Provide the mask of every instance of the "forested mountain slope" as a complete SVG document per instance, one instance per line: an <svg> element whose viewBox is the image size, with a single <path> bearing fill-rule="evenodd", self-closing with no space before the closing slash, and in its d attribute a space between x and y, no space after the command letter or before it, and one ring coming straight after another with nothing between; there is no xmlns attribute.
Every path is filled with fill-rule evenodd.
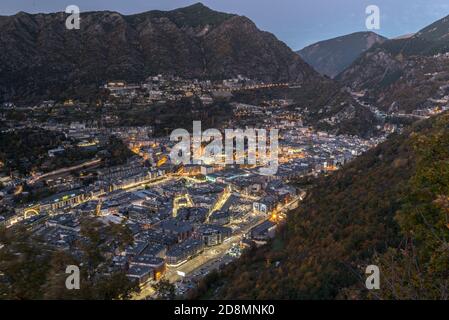
<svg viewBox="0 0 449 320"><path fill-rule="evenodd" d="M358 56L376 44L384 42L387 39L373 32L358 32L319 42L306 47L299 51L298 54L317 71L332 78L336 76L354 62Z"/></svg>
<svg viewBox="0 0 449 320"><path fill-rule="evenodd" d="M228 266L220 273L211 274L199 287L196 297L209 298L272 299L326 299L353 298L412 299L416 298L443 299L448 298L449 254L448 245L449 231L449 114L444 114L438 117L416 123L402 135L392 137L384 143L354 161L341 170L317 180L298 210L291 213L285 226L269 245L246 253L239 261ZM381 290L369 291L365 288L365 267L372 264L378 265L381 273Z"/></svg>

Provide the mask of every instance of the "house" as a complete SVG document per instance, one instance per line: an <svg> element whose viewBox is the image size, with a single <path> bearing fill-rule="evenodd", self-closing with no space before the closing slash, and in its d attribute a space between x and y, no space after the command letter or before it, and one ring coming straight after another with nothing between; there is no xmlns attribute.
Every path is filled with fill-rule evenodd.
<svg viewBox="0 0 449 320"><path fill-rule="evenodd" d="M259 200L254 202L253 205L253 210L255 213L259 213L268 214L277 207L277 199L273 196L269 195L271 196L266 196Z"/></svg>
<svg viewBox="0 0 449 320"><path fill-rule="evenodd" d="M232 233L232 228L224 227L216 225L205 224L200 226L196 231L195 229L194 238L202 240L205 246L212 246L220 244L225 240L230 237Z"/></svg>
<svg viewBox="0 0 449 320"><path fill-rule="evenodd" d="M126 276L131 280L137 281L137 282L142 289L151 279L154 279L154 270L153 268L149 266L139 265L134 265L129 268L127 273Z"/></svg>
<svg viewBox="0 0 449 320"><path fill-rule="evenodd" d="M166 259L167 265L176 266L181 264L186 261L193 256L197 254L203 250L204 244L202 240L190 238L179 244L174 246L174 247L167 251Z"/></svg>
<svg viewBox="0 0 449 320"><path fill-rule="evenodd" d="M193 226L189 223L184 222L172 219L168 220L166 220L161 222L158 226L163 232L174 235L177 237L179 242L184 240L186 239L192 234L193 230Z"/></svg>
<svg viewBox="0 0 449 320"><path fill-rule="evenodd" d="M164 259L161 258L143 254L135 257L131 260L130 265L130 269L134 266L141 267L148 267L152 269L152 271L150 275L152 275L152 280L156 281L160 279L165 272L166 268Z"/></svg>
<svg viewBox="0 0 449 320"><path fill-rule="evenodd" d="M230 223L231 219L231 215L228 209L225 211L219 210L212 213L209 218L209 222L212 224L219 225L225 225Z"/></svg>
<svg viewBox="0 0 449 320"><path fill-rule="evenodd" d="M258 241L265 241L269 239L274 237L276 228L276 224L268 220L267 220L254 227L250 230L250 235L251 239Z"/></svg>

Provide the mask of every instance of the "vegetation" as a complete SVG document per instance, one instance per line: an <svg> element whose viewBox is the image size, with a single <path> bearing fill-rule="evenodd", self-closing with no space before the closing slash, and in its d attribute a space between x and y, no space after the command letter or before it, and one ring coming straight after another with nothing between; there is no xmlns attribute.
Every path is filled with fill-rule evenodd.
<svg viewBox="0 0 449 320"><path fill-rule="evenodd" d="M375 129L376 120L372 114L364 108L358 105L347 92L343 92L338 84L329 80L323 79L319 81L310 81L304 84L299 88L276 88L253 90L235 93L233 100L244 103L256 105L262 105L267 101L275 99L289 99L294 102L288 109L293 113L297 113L300 109L300 114L307 125L314 126L316 129L340 134L358 135L366 137L372 135ZM332 125L322 120L334 117L342 118L338 122ZM257 118L253 121L257 126Z"/></svg>
<svg viewBox="0 0 449 320"><path fill-rule="evenodd" d="M175 299L176 295L176 293L175 286L167 280L163 279L157 283L153 285L153 289L154 289L158 298L158 299L165 300L171 300Z"/></svg>
<svg viewBox="0 0 449 320"><path fill-rule="evenodd" d="M220 12L216 12L208 8L201 3L197 3L188 7L179 9L166 13L171 20L175 22L177 26L181 28L186 27L192 27L197 28L206 25L216 26L222 23L235 15Z"/></svg>
<svg viewBox="0 0 449 320"><path fill-rule="evenodd" d="M32 129L25 129L0 134L0 162L4 163L4 170L17 170L23 174L28 174L34 171L42 171L46 172L65 167L71 166L96 157L97 151L92 150L90 151L76 146L74 142L65 138L63 134L37 128ZM110 137L104 148L107 152L106 161L112 165L124 163L133 154L121 140L116 137ZM51 157L48 154L48 150L58 147L65 144L67 146L62 154Z"/></svg>
<svg viewBox="0 0 449 320"><path fill-rule="evenodd" d="M0 243L4 245L0 250L0 299L125 299L138 290L138 286L127 278L123 272L108 273L106 267L110 262L110 257L103 254L106 247L122 247L130 242L130 234L128 229L120 225L106 225L93 219L82 220L81 227L82 238L72 252L57 250L47 246L37 239L31 236L25 228L17 227L0 230ZM65 273L67 265L75 265L80 267L80 290L68 290L64 284L69 275Z"/></svg>
<svg viewBox="0 0 449 320"><path fill-rule="evenodd" d="M25 129L23 130L16 130L12 132L0 133L0 160L5 164L5 168L13 170L18 170L23 173L27 173L37 166L43 163L47 156L47 151L60 145L64 138L63 134L40 129Z"/></svg>
<svg viewBox="0 0 449 320"><path fill-rule="evenodd" d="M327 177L319 178L298 210L290 214L286 226L280 230L273 242L259 249L251 249L237 262L229 265L218 275L206 279L194 296L247 299L324 299L349 298L448 299L448 258L449 170L449 114L438 117L417 123L402 135L393 137L386 142L357 159L343 169ZM372 264L378 265L381 271L381 290L368 291L365 287L365 267Z"/></svg>
<svg viewBox="0 0 449 320"><path fill-rule="evenodd" d="M413 298L440 299L449 299L449 293L449 167L449 147L448 116L437 120L433 130L424 134L416 134L412 139L415 153L417 157L417 164L415 173L408 183L409 191L402 207L397 213L395 218L400 227L402 239L401 245L397 248L393 248L383 255L379 256L379 264L384 267L384 282L385 288L381 293L382 298L407 299Z"/></svg>
<svg viewBox="0 0 449 320"><path fill-rule="evenodd" d="M205 107L199 99L195 98L185 98L178 101L168 101L167 103L141 107L143 106L131 105L127 106L121 105L114 110L111 110L113 115L119 119L117 125L122 126L154 126L154 136L167 136L175 129L180 128L184 128L191 131L193 121L201 121L203 129L219 127L232 117L232 110L229 104L225 101L218 101L212 105Z"/></svg>
<svg viewBox="0 0 449 320"><path fill-rule="evenodd" d="M107 164L112 165L117 165L124 164L133 154L129 149L123 142L122 140L114 136L110 136L105 148L107 152L106 160Z"/></svg>

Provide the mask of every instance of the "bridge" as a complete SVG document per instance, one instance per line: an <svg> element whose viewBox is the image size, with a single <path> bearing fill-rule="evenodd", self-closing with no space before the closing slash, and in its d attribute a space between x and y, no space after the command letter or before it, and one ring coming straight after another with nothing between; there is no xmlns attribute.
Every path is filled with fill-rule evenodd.
<svg viewBox="0 0 449 320"><path fill-rule="evenodd" d="M35 206L23 209L23 215L24 219L27 219L33 216L38 215L39 215L40 211L40 206L38 205Z"/></svg>

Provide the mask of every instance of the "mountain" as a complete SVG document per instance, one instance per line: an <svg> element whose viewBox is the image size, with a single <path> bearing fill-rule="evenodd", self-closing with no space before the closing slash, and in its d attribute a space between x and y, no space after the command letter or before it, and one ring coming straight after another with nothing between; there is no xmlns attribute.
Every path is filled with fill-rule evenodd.
<svg viewBox="0 0 449 320"><path fill-rule="evenodd" d="M296 54L272 34L261 31L246 17L214 11L199 3L188 7L166 12L154 11L125 16L115 12L106 11L81 13L81 30L67 30L64 23L68 15L64 13L40 14L29 14L21 12L13 16L0 16L0 100L5 101L27 100L34 101L45 98L78 97L94 92L104 81L119 79L130 81L140 81L153 74L174 74L189 78L227 78L241 74L251 78L268 81L296 81L300 83L311 77L316 77L315 72Z"/></svg>
<svg viewBox="0 0 449 320"><path fill-rule="evenodd" d="M446 17L439 20L422 29L416 33L414 33L396 38L385 42L379 46L393 55L402 54L406 56L421 55L431 56L440 53L444 53L449 51L449 16Z"/></svg>
<svg viewBox="0 0 449 320"><path fill-rule="evenodd" d="M170 74L188 78L224 79L240 75L267 82L296 82L296 89L286 89L294 95L296 105L306 111L306 121L316 127L337 133L346 133L368 136L373 133L374 116L351 98L349 94L341 92L341 85L320 75L287 46L270 33L259 30L253 22L246 17L213 11L200 3L171 11L152 11L126 16L110 11L81 13L80 30L66 30L65 21L68 15L64 13L40 14L19 13L13 16L0 17L0 46L5 49L0 51L0 102L11 101L18 103L34 103L49 99L58 100L73 98L86 101L95 98L99 93L99 87L109 80L124 80L130 82L139 82L154 74ZM280 93L279 98L285 97L284 93Z"/></svg>
<svg viewBox="0 0 449 320"><path fill-rule="evenodd" d="M418 40L425 41L431 46L423 49L425 53L429 53L431 54L439 52L447 52L449 49L449 16L444 17L446 18L441 19L419 31L412 39Z"/></svg>
<svg viewBox="0 0 449 320"><path fill-rule="evenodd" d="M369 50L361 55L353 64L335 78L355 91L366 91L366 98L385 111L398 111L408 113L424 107L437 106L445 103L445 96L449 94L447 83L449 72L449 57L445 55L449 50L449 16L434 23L411 36L389 40L374 46Z"/></svg>
<svg viewBox="0 0 449 320"><path fill-rule="evenodd" d="M237 261L225 267L221 272L210 274L191 297L232 299L448 299L449 253L447 246L449 235L449 198L447 160L449 156L449 113L436 117L415 123L401 135L393 135L387 141L356 159L342 169L328 176L309 181L302 181L300 187L310 185L307 196L296 211L289 213L287 221L271 242L259 248L252 248ZM368 265L377 265L380 270L380 290L367 290L365 286L365 270Z"/></svg>
<svg viewBox="0 0 449 320"><path fill-rule="evenodd" d="M318 72L333 78L349 66L355 61L358 56L376 44L382 43L387 39L373 32L358 32L355 33L335 38L319 42L306 47L299 51L297 53Z"/></svg>
<svg viewBox="0 0 449 320"><path fill-rule="evenodd" d="M406 34L393 38L395 40L407 39L412 37L416 34L414 33L408 33L410 34Z"/></svg>
<svg viewBox="0 0 449 320"><path fill-rule="evenodd" d="M296 86L287 88L274 88L241 92L234 94L233 101L255 105L262 105L267 101L274 99L287 99L292 101L292 105L286 109L293 114L300 115L306 125L312 126L316 129L336 134L343 134L356 135L367 138L377 134L376 126L381 123L369 109L361 105L347 92L343 89L339 83L331 79L324 77L318 77L305 83L299 87Z"/></svg>

